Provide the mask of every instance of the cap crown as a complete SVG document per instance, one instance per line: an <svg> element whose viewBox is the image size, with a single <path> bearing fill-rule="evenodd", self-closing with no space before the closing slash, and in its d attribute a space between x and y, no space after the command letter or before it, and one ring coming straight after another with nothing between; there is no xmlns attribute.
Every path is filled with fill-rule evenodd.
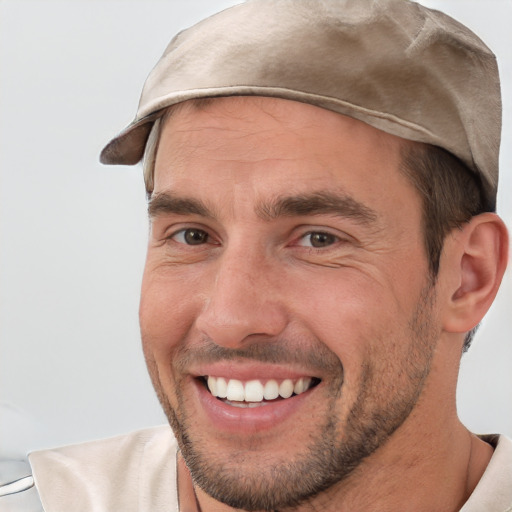
<svg viewBox="0 0 512 512"><path fill-rule="evenodd" d="M193 98L240 95L270 96L305 102L353 117L384 131L410 140L433 144L448 150L481 176L487 203L494 208L498 176L498 161L501 126L501 103L498 71L495 56L473 32L447 15L407 0L250 0L206 19L174 37L146 81L134 122L102 151L103 163L133 164L141 160L152 122L168 106Z"/></svg>

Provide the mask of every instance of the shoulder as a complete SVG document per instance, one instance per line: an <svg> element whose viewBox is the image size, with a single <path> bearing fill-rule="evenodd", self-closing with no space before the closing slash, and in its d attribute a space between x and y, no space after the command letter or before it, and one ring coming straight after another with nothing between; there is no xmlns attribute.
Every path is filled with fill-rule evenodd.
<svg viewBox="0 0 512 512"><path fill-rule="evenodd" d="M46 511L50 512L63 510L78 511L125 510L123 511L162 510L161 505L166 502L167 510L173 510L172 504L177 500L173 484L176 480L175 466L176 454L176 443L169 426L160 426L106 439L67 446L61 448L34 452L29 455L34 481Z"/></svg>
<svg viewBox="0 0 512 512"><path fill-rule="evenodd" d="M105 467L111 468L116 465L129 466L145 455L164 455L167 450L175 450L175 440L169 426L159 426L135 431L130 433L108 438L70 445L48 450L34 451L29 456L30 465L35 469L39 468L42 464L60 465L65 464L69 467L88 465L94 463L96 470ZM158 446L159 452L153 454L151 447Z"/></svg>
<svg viewBox="0 0 512 512"><path fill-rule="evenodd" d="M494 447L494 453L480 481L469 499L461 510L461 512L478 512L484 510L488 512L512 512L512 440L502 435L485 435L480 437Z"/></svg>
<svg viewBox="0 0 512 512"><path fill-rule="evenodd" d="M27 461L17 460L10 460L0 459L0 512L41 512L43 511L39 496L35 487L30 466Z"/></svg>

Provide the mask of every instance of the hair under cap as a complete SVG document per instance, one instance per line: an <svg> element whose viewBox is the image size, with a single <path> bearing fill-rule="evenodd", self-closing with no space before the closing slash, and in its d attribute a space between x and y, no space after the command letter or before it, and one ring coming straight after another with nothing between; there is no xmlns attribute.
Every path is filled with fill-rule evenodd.
<svg viewBox="0 0 512 512"><path fill-rule="evenodd" d="M355 118L383 131L406 139L440 146L462 160L481 180L487 208L495 209L501 127L501 100L498 69L495 56L483 42L469 29L443 13L429 9L409 0L250 0L208 18L175 36L146 80L135 119L128 127L106 145L101 154L101 163L134 165L142 159L148 137L154 122L167 107L190 99L212 97L245 95L268 96L304 102Z"/></svg>

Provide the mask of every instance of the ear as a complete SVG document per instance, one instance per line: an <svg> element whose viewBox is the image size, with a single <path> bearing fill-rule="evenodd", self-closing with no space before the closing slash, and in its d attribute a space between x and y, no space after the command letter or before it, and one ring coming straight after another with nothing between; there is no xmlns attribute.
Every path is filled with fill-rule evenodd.
<svg viewBox="0 0 512 512"><path fill-rule="evenodd" d="M494 213L485 213L474 217L460 230L454 230L447 238L443 249L442 264L440 270L443 274L445 297L447 301L443 313L443 324L445 331L456 333L468 332L480 322L493 302L498 290L507 265L508 253L508 233L503 221Z"/></svg>

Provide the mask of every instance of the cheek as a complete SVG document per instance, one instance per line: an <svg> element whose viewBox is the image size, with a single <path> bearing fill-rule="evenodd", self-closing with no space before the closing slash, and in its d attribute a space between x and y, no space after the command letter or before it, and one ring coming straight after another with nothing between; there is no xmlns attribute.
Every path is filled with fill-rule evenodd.
<svg viewBox="0 0 512 512"><path fill-rule="evenodd" d="M406 300L401 300L394 288L379 282L360 272L337 269L330 276L318 277L308 284L297 282L297 291L294 295L301 298L294 308L300 322L338 357L343 365L347 387L357 386L364 365L373 361L380 365L379 361L398 357L397 346L405 349L409 336L409 323L412 313L414 300L412 291ZM403 343L397 344L398 339Z"/></svg>
<svg viewBox="0 0 512 512"><path fill-rule="evenodd" d="M168 366L174 353L184 342L194 320L192 310L196 307L192 302L197 295L190 292L184 281L167 279L146 273L143 279L139 312L139 318L144 352L147 358L153 359L157 366Z"/></svg>

